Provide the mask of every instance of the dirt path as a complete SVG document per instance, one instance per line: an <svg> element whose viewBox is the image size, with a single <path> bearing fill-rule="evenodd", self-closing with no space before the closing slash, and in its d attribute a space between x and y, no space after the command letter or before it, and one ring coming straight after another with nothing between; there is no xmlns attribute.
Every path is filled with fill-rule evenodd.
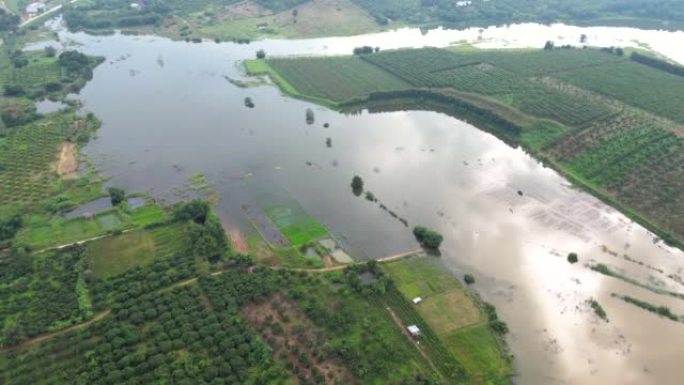
<svg viewBox="0 0 684 385"><path fill-rule="evenodd" d="M429 364L436 373L440 372L422 348L419 344L419 341L416 341L409 333L406 327L402 322L400 318L396 315L390 307L386 307L386 309L389 313L391 317L403 333L416 348L423 357Z"/></svg>
<svg viewBox="0 0 684 385"><path fill-rule="evenodd" d="M66 248L72 246L76 245L80 245L100 239L112 236L115 236L111 234L105 234L73 242L60 245L53 246L39 250L35 252L37 254L52 250L58 250ZM132 228L124 230L119 234L124 234L133 230L137 230L137 228Z"/></svg>
<svg viewBox="0 0 684 385"><path fill-rule="evenodd" d="M59 160L57 166L57 171L59 175L63 178L68 179L72 179L77 176L78 164L78 148L74 143L70 142L65 142L62 146L59 157Z"/></svg>
<svg viewBox="0 0 684 385"><path fill-rule="evenodd" d="M69 332L75 330L83 328L89 326L89 325L102 319L109 315L111 311L109 309L97 314L97 315L91 319L82 323L73 325L64 329L32 338L21 343L20 344L0 349L0 353L8 352L9 351L24 348L55 337Z"/></svg>

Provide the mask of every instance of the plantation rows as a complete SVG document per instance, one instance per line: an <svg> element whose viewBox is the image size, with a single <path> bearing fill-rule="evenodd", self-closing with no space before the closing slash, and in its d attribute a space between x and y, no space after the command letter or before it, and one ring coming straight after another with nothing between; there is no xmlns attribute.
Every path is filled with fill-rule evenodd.
<svg viewBox="0 0 684 385"><path fill-rule="evenodd" d="M301 94L338 102L346 101L364 97L373 92L403 89L408 88L408 84L391 74L365 62L357 57L335 57L327 58L269 59L268 64L273 68L300 92Z"/></svg>
<svg viewBox="0 0 684 385"><path fill-rule="evenodd" d="M465 92L472 92L487 95L502 95L511 94L517 91L523 84L516 76L508 72L486 64L474 64L472 65L462 66L445 70L434 72L427 76L424 84L435 87L452 87Z"/></svg>
<svg viewBox="0 0 684 385"><path fill-rule="evenodd" d="M415 86L436 86L440 85L439 76L436 77L432 74L438 72L465 66L470 66L478 64L477 61L455 54L447 50L432 48L425 48L421 49L417 49L390 51L384 51L379 53L368 55L363 55L362 59L382 68L400 77Z"/></svg>
<svg viewBox="0 0 684 385"><path fill-rule="evenodd" d="M87 141L90 133L100 123L93 117L81 118L70 112L62 112L48 115L25 125L14 128L0 148L0 206L9 205L34 205L59 192L59 188L67 188L68 184L56 185L57 175L52 166L57 162L61 143L67 140L80 143Z"/></svg>
<svg viewBox="0 0 684 385"><path fill-rule="evenodd" d="M637 63L631 62L618 62L595 67L580 68L562 73L554 76L562 80L588 90L614 98L628 104L684 124L684 110L681 106L684 102L684 78Z"/></svg>
<svg viewBox="0 0 684 385"><path fill-rule="evenodd" d="M195 285L164 292L148 294L122 302L113 308L110 316L82 331L67 334L28 350L5 354L2 358L2 384L19 384L67 383L74 384L138 384L159 383L192 384L283 383L286 376L282 368L275 366L265 345L255 337L248 327L236 314L212 309L212 305L203 301L201 290Z"/></svg>
<svg viewBox="0 0 684 385"><path fill-rule="evenodd" d="M639 211L647 215L664 228L669 230L680 236L684 236L684 219L681 214L684 210L684 139L678 138L676 143L673 143L658 156L654 156L644 161L623 178L619 183L613 183L607 187L629 205Z"/></svg>
<svg viewBox="0 0 684 385"><path fill-rule="evenodd" d="M89 309L80 309L79 304L79 293L76 286L80 275L80 264L82 249L71 249L58 252L34 255L30 255L14 252L0 256L0 326L0 347L12 345L31 337L68 326L73 323L79 322L90 316ZM87 292L81 292L87 296Z"/></svg>
<svg viewBox="0 0 684 385"><path fill-rule="evenodd" d="M676 145L679 139L672 132L646 127L627 131L609 141L600 143L581 154L568 164L571 168L588 179L600 185L606 185L621 180L625 175L642 162L653 157L658 157L668 152L669 148Z"/></svg>
<svg viewBox="0 0 684 385"><path fill-rule="evenodd" d="M579 95L538 82L529 82L521 86L518 91L514 96L513 105L522 111L534 116L551 119L570 126L579 127L585 125L594 120L606 116L612 112L604 103L598 103L584 95Z"/></svg>
<svg viewBox="0 0 684 385"><path fill-rule="evenodd" d="M197 276L197 266L193 258L184 254L184 250L179 250L172 257L157 260L149 266L137 267L122 274L106 279L93 279L91 284L94 306L101 310L106 308L116 303L124 302L131 298L136 298L146 293L161 289L183 280Z"/></svg>
<svg viewBox="0 0 684 385"><path fill-rule="evenodd" d="M564 162L570 161L579 154L583 153L591 147L620 135L625 131L647 126L656 126L658 123L647 117L643 114L635 113L627 110L612 116L599 119L586 126L583 130L573 132L573 134L564 137L563 140L556 142L554 146L550 150L553 156L557 159Z"/></svg>
<svg viewBox="0 0 684 385"><path fill-rule="evenodd" d="M50 194L54 179L49 167L56 159L60 144L64 141L67 121L61 119L53 122L37 121L25 126L19 127L7 140L7 148L0 153L0 205L21 204L32 203L47 198Z"/></svg>
<svg viewBox="0 0 684 385"><path fill-rule="evenodd" d="M626 58L593 49L556 49L552 50L530 50L526 51L516 50L489 50L461 52L456 53L465 60L477 61L489 63L503 69L525 77L535 77L557 73L580 68L590 68L610 63L625 62Z"/></svg>
<svg viewBox="0 0 684 385"><path fill-rule="evenodd" d="M62 71L56 59L49 61L39 61L20 68L13 68L8 71L0 71L0 84L8 84L19 85L28 90L49 83L59 83L62 78Z"/></svg>

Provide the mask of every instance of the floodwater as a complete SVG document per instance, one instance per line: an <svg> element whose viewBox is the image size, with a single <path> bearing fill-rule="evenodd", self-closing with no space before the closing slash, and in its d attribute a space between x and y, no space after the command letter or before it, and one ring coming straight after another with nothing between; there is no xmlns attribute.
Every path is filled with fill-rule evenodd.
<svg viewBox="0 0 684 385"><path fill-rule="evenodd" d="M353 195L349 186L353 175L363 176L366 188L411 225L422 224L435 228L445 235L441 259L457 276L469 271L477 277L475 287L484 299L495 304L512 331L507 341L515 358L516 383L538 385L569 384L680 384L684 373L684 324L672 322L611 297L612 293L625 294L671 308L676 314L684 314L684 302L672 297L658 295L591 271L585 265L594 261L604 263L642 282L684 293L684 253L657 243L649 232L591 196L573 188L567 181L523 152L462 121L438 113L418 111L347 115L282 96L275 87L238 88L225 78L243 78L238 62L262 48L270 55L301 54L347 54L357 45L392 47L438 45L468 41L490 47L542 46L547 39L561 44L578 42L581 33L588 34L589 44L631 46L647 44L664 55L684 62L684 33L620 28L581 28L558 25L550 27L526 24L504 28L457 31L438 30L423 34L414 29L352 37L288 41L266 40L248 45L174 42L151 36L93 36L60 32L60 44L107 57L80 95L85 109L93 112L104 122L97 136L84 150L111 184L169 201L190 195L187 182L192 174L205 174L211 189L222 197L216 207L224 219L246 230L246 219L271 192L287 193L329 228L340 244L356 258L377 258L416 248L410 229L371 202ZM611 322L599 321L585 302L591 298L600 301ZM314 108L317 121L311 125L305 123L305 109ZM579 253L580 263L571 266L564 257L571 251ZM244 107L244 98L250 96L256 105L253 109Z"/></svg>

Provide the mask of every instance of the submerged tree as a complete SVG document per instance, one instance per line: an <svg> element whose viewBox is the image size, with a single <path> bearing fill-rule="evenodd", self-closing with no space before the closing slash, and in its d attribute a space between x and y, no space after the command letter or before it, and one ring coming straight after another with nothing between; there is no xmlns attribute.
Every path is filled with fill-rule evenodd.
<svg viewBox="0 0 684 385"><path fill-rule="evenodd" d="M313 124L315 120L315 115L313 110L309 108L307 108L306 113L306 120L307 124Z"/></svg>
<svg viewBox="0 0 684 385"><path fill-rule="evenodd" d="M433 230L427 228L423 226L418 226L414 228L413 232L416 239L421 245L427 249L434 250L438 250L443 240L443 236L439 233Z"/></svg>
<svg viewBox="0 0 684 385"><path fill-rule="evenodd" d="M112 187L108 189L108 192L110 196L111 203L113 206L117 206L125 200L125 192L122 188Z"/></svg>
<svg viewBox="0 0 684 385"><path fill-rule="evenodd" d="M568 254L567 259L569 263L573 264L578 262L578 254L574 252L572 252Z"/></svg>
<svg viewBox="0 0 684 385"><path fill-rule="evenodd" d="M359 196L363 191L364 184L362 179L358 176L354 176L352 180L351 186L352 188L353 193L357 196Z"/></svg>
<svg viewBox="0 0 684 385"><path fill-rule="evenodd" d="M266 52L262 49L261 49L257 51L256 54L257 59L265 59L266 55Z"/></svg>

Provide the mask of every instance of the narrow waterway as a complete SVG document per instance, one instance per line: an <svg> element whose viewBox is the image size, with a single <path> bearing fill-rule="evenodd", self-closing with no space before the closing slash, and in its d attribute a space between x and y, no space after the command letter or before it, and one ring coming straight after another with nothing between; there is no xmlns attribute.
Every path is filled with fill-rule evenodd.
<svg viewBox="0 0 684 385"><path fill-rule="evenodd" d="M445 235L441 260L457 275L472 271L478 280L474 288L488 301L494 303L512 330L508 341L515 357L516 381L521 384L680 384L684 369L680 364L684 355L684 325L659 317L614 298L611 293L626 294L671 308L676 314L684 314L684 301L650 292L588 270L586 263L602 262L632 278L672 291L684 292L684 253L655 241L652 234L594 198L573 188L567 181L523 152L464 122L438 113L418 111L347 115L282 96L274 86L239 88L227 80L244 78L239 62L263 48L270 55L346 54L361 44L384 48L442 46L464 41L487 47L541 47L546 40L575 44L583 32L594 45L647 46L673 59L684 61L684 32L647 31L625 28L586 28L524 24L510 27L455 31L437 30L424 34L415 28L353 37L293 41L267 40L248 45L176 42L152 36L93 36L60 32L60 45L107 57L79 97L87 110L93 112L104 122L96 138L84 149L110 183L130 191L148 192L158 199L169 201L185 197L191 174L205 174L212 189L221 196L216 209L229 221L245 229L244 208L265 205L272 196L288 194L326 225L355 258L370 258L398 253L417 247L409 228L371 203L350 193L351 176L362 175L366 188L411 225L422 224L436 228ZM608 311L609 324L598 319L586 303L593 297ZM311 125L305 123L305 109L314 108L317 121ZM564 259L569 252L578 252L581 262L572 266ZM252 97L256 108L245 108L244 97Z"/></svg>

